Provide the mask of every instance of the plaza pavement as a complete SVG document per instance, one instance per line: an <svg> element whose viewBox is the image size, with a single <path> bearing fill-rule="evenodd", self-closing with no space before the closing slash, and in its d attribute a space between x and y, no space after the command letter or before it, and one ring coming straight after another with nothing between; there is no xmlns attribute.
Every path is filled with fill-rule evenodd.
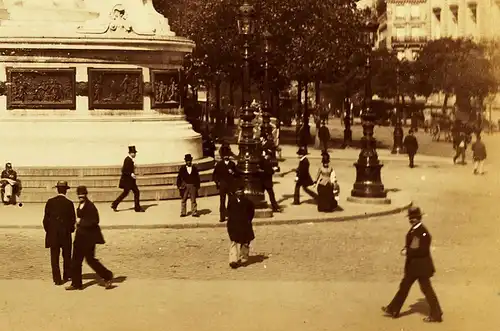
<svg viewBox="0 0 500 331"><path fill-rule="evenodd" d="M415 182L421 181L420 177L408 176L412 170L407 168L407 160L405 155L392 155L388 150L380 150L379 158L385 165L383 169L383 177L397 180L397 189L385 182L391 204L387 205L365 204L354 203L346 200L355 179L355 170L353 165L360 151L355 149L337 150L331 151L332 161L341 189L340 206L339 210L332 213L319 213L313 200L301 192L302 205L298 206L293 205L294 174L288 172L297 166L296 146L283 146L282 156L286 160L280 164L282 174L287 173L283 178L279 175L275 176L275 190L278 202L283 208L283 213L274 213L273 218L261 218L254 221L254 225L289 224L296 224L312 222L325 222L354 220L387 215L401 212L411 205L411 188ZM101 228L118 229L141 228L145 229L164 228L200 228L225 227L225 223L220 223L218 214L219 200L218 196L198 198L198 208L202 217L196 218L190 217L180 218L180 200L154 201L146 201L142 203L146 209L146 213L134 213L131 202L124 202L119 207L119 212L113 212L108 204L98 204ZM26 204L22 207L12 206L0 206L0 228L42 228L43 204ZM418 156L416 162L429 171L436 167L445 166L451 166L448 159L430 156ZM319 167L320 157L320 151L310 148L311 167L310 172L313 177ZM188 212L190 207L188 200ZM236 147L232 146L234 152Z"/></svg>

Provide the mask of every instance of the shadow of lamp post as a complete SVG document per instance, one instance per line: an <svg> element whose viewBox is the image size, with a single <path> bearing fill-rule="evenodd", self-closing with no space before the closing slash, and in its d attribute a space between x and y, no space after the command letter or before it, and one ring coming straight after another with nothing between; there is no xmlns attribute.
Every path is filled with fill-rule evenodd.
<svg viewBox="0 0 500 331"><path fill-rule="evenodd" d="M365 69L366 73L364 105L364 110L362 118L363 136L361 140L362 146L357 162L353 165L356 167L356 180L348 200L353 202L376 203L390 203L390 199L386 198L387 194L381 180L381 169L383 166L379 161L376 149L376 141L373 136L373 132L376 116L372 108L372 93L371 80L372 76L371 67L371 51L374 43L375 35L378 29L379 23L370 19L364 23L363 30L367 38L369 49L369 53L367 57Z"/></svg>
<svg viewBox="0 0 500 331"><path fill-rule="evenodd" d="M245 0L243 4L239 9L240 13L238 20L238 27L239 33L243 38L243 58L244 62L242 88L242 110L240 115L241 127L241 137L239 143L239 152L237 166L243 180L245 195L254 203L256 210L255 217L271 217L273 212L269 208L264 196L264 191L261 180L259 162L260 162L259 147L259 142L254 137L254 127L253 122L255 115L250 106L250 39L254 33L255 27L255 8Z"/></svg>

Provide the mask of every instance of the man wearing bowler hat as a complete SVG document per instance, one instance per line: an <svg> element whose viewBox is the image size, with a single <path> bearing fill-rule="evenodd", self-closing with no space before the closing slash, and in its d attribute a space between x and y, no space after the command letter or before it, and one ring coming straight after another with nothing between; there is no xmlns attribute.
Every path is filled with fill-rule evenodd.
<svg viewBox="0 0 500 331"><path fill-rule="evenodd" d="M442 312L436 295L431 285L430 278L434 275L435 271L430 251L431 241L431 236L427 229L422 223L422 214L420 208L416 207L409 207L408 214L409 221L412 227L407 234L405 246L400 253L406 255L406 260L404 270L404 276L402 280L398 291L389 305L382 308L384 313L394 318L399 317L400 311L414 282L418 280L421 289L430 307L430 316L424 318L424 322L442 322Z"/></svg>
<svg viewBox="0 0 500 331"><path fill-rule="evenodd" d="M129 154L124 160L121 172L122 172L119 184L119 188L124 190L123 191L112 204L111 207L116 212L118 206L128 194L132 191L134 195L134 210L137 212L142 212L146 211L140 206L140 192L137 185L136 180L135 168L134 161L135 156L136 158L137 151L135 146L128 146Z"/></svg>
<svg viewBox="0 0 500 331"><path fill-rule="evenodd" d="M213 180L216 184L217 189L219 190L220 200L220 222L225 222L227 217L226 198L230 193L233 188L234 182L237 175L237 171L236 164L230 160L231 151L224 150L226 151L221 151L221 156L223 159L217 163L214 169L213 176Z"/></svg>
<svg viewBox="0 0 500 331"><path fill-rule="evenodd" d="M200 187L200 178L199 173L196 167L192 163L193 158L192 158L191 154L186 154L184 158L185 162L185 165L181 166L177 177L176 184L179 190L181 198L181 217L187 216L186 211L187 200L190 196L191 204L191 215L194 217L198 217L197 208L197 203L196 201L197 193Z"/></svg>
<svg viewBox="0 0 500 331"><path fill-rule="evenodd" d="M315 198L314 194L308 187L314 184L309 171L310 164L307 158L307 151L305 147L300 147L297 153L300 159L299 164L296 170L296 176L295 181L296 183L294 193L294 200L293 205L300 205L300 188L302 187L306 193L310 195L311 197Z"/></svg>
<svg viewBox="0 0 500 331"><path fill-rule="evenodd" d="M106 289L112 288L113 273L101 264L95 257L95 252L96 244L104 244L105 242L99 224L99 216L98 211L93 202L88 199L88 189L84 186L78 186L77 192L79 203L76 214L79 219L77 226L73 250L72 269L71 277L72 281L71 285L65 288L68 290L79 290L83 289L82 284L82 265L84 258L88 264L96 273L100 277L104 280Z"/></svg>
<svg viewBox="0 0 500 331"><path fill-rule="evenodd" d="M75 230L76 217L73 203L65 196L69 188L67 181L59 181L56 185L58 195L50 199L46 202L43 221L43 226L46 234L45 239L45 247L50 249L51 261L51 265L53 280L55 285L61 285L71 277L71 252L72 234ZM61 277L59 261L61 250L63 259L63 279Z"/></svg>

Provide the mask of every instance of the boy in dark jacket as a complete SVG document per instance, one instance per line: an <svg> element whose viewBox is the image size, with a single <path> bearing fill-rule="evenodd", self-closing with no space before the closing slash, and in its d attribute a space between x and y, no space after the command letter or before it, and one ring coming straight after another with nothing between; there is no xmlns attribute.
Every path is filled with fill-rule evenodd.
<svg viewBox="0 0 500 331"><path fill-rule="evenodd" d="M409 158L409 166L410 168L414 168L414 157L416 153L418 150L418 142L415 136L414 137L414 133L413 129L410 129L407 136L405 138L403 144Z"/></svg>
<svg viewBox="0 0 500 331"><path fill-rule="evenodd" d="M227 230L231 242L229 254L229 266L234 269L248 262L250 245L251 241L255 239L252 223L255 213L255 208L252 202L244 194L243 188L240 183L229 197L228 208L228 215Z"/></svg>
<svg viewBox="0 0 500 331"><path fill-rule="evenodd" d="M483 143L480 135L477 135L477 138L475 142L472 146L473 155L474 167L474 174L484 174L483 170L484 162L487 156L485 144Z"/></svg>

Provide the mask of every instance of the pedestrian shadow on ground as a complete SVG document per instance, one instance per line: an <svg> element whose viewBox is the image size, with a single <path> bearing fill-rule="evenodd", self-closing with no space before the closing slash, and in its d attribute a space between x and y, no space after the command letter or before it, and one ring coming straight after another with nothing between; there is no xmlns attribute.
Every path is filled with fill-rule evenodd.
<svg viewBox="0 0 500 331"><path fill-rule="evenodd" d="M212 212L212 210L208 209L200 209L202 210L198 210L198 214L201 216L211 214Z"/></svg>
<svg viewBox="0 0 500 331"><path fill-rule="evenodd" d="M400 315L401 317L409 315L416 313L427 316L430 312L430 310L429 306L427 302L424 298L420 298L414 303L410 305L410 309L401 313Z"/></svg>
<svg viewBox="0 0 500 331"><path fill-rule="evenodd" d="M254 264L261 263L269 258L269 257L263 254L259 254L255 255L249 256L248 261L242 265L242 267L246 267L251 265Z"/></svg>
<svg viewBox="0 0 500 331"><path fill-rule="evenodd" d="M96 274L94 273L86 273L82 275L82 280L87 280L91 279L92 280L88 282L82 285L83 289L85 289L91 286L98 284L101 286L104 286L102 279ZM113 284L118 283L122 283L128 278L125 276L117 276L119 277L114 277L112 281ZM113 289L117 287L118 286L114 285L110 288Z"/></svg>
<svg viewBox="0 0 500 331"><path fill-rule="evenodd" d="M142 208L146 211L151 207L158 206L158 204L157 203L153 203L151 204L141 205ZM134 210L134 207L131 207L129 208L117 210L119 212L123 211L127 211Z"/></svg>

